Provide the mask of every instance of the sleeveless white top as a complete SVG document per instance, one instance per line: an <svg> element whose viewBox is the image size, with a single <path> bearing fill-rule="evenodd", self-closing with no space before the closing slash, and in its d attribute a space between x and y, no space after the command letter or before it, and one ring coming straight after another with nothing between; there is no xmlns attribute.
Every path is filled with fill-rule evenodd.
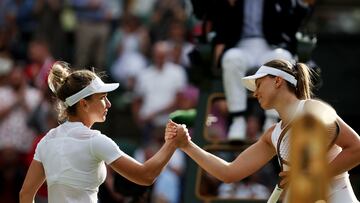
<svg viewBox="0 0 360 203"><path fill-rule="evenodd" d="M277 149L277 143L281 133L287 127L281 128L282 124L282 121L279 121L276 125L272 133L271 138L272 143L275 149ZM333 160L334 160L337 155L342 151L342 148L335 144L329 150L327 155L329 163ZM307 100L300 100L296 110L295 111L295 115L303 111L304 105L306 101ZM336 179L342 177L348 176L347 172L345 172L341 174L333 178ZM287 165L284 165L284 170L288 172L289 168ZM286 136L288 136L287 134L291 132L291 128L286 134ZM292 121L291 119L289 123ZM295 117L294 115L293 118Z"/></svg>
<svg viewBox="0 0 360 203"><path fill-rule="evenodd" d="M344 172L334 177L333 178L329 186L328 203L339 203L350 202L359 203L353 191L349 178L348 172ZM276 150L277 147L277 143L281 133L287 127L281 128L282 122L283 121L279 121L276 125L272 133L271 138L272 143ZM329 163L342 151L342 148L335 144L329 150L327 155ZM301 100L295 112L295 115L300 112L302 112L305 104L306 100ZM285 203L289 203L289 197L287 192L283 201ZM291 168L285 164L283 170L287 171ZM288 134L291 129L287 132Z"/></svg>

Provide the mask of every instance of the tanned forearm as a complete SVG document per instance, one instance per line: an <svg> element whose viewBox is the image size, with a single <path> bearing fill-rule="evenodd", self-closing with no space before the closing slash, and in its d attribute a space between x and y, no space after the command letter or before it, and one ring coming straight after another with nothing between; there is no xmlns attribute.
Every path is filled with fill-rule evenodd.
<svg viewBox="0 0 360 203"><path fill-rule="evenodd" d="M145 162L143 166L144 168L144 173L145 173L147 177L145 178L147 179L149 183L153 183L157 177L158 176L169 161L176 149L176 145L174 143L170 142L165 142L165 143L161 148L155 155Z"/></svg>
<svg viewBox="0 0 360 203"><path fill-rule="evenodd" d="M331 176L335 176L350 170L360 164L360 150L358 149L343 149L343 150L330 164L329 171Z"/></svg>
<svg viewBox="0 0 360 203"><path fill-rule="evenodd" d="M210 153L203 150L198 146L191 141L190 142L186 147L182 148L183 151L189 156L202 168L218 179L224 182L228 182L232 181L228 177L227 175L228 167L230 163Z"/></svg>

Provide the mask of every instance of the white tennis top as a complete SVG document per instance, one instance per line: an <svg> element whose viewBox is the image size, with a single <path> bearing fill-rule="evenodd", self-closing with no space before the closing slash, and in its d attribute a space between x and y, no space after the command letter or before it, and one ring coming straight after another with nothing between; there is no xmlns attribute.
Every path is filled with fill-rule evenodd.
<svg viewBox="0 0 360 203"><path fill-rule="evenodd" d="M358 203L359 201L357 200L349 179L349 172L344 172L334 177L331 181L329 189L328 200L329 203L335 203L354 202ZM276 149L278 139L280 135L283 130L281 127L281 121L276 124L276 125L271 135L271 139L272 143ZM330 149L327 155L328 161L330 162L335 159L338 154L342 151L342 148L335 144ZM295 112L295 114L303 111L306 100L301 100ZM289 197L287 192L282 202L287 203L289 202ZM283 170L290 170L290 168L285 165ZM288 133L292 130L290 129L287 133Z"/></svg>
<svg viewBox="0 0 360 203"><path fill-rule="evenodd" d="M35 152L34 159L42 163L44 168L48 187L48 199L49 203L70 203L74 202L79 203L97 203L98 186L104 182L106 175L106 170L105 163L109 164L124 154L119 148L115 142L106 136L100 133L100 131L90 129L80 122L66 122L49 131L43 139L39 143Z"/></svg>
<svg viewBox="0 0 360 203"><path fill-rule="evenodd" d="M277 123L271 135L271 141L275 148L276 150L277 143L279 139L281 132L286 128L281 128L282 121L281 121ZM340 153L342 149L337 145L333 145L330 149L328 153L328 158L329 162L330 162L335 159L336 156ZM303 111L306 100L301 100L295 111L295 114L297 114ZM291 128L290 130L286 133L291 133ZM287 167L284 167L285 171L286 170L285 168ZM287 134L286 136L288 136Z"/></svg>
<svg viewBox="0 0 360 203"><path fill-rule="evenodd" d="M277 123L272 133L271 137L272 143L276 149L279 137L281 133L285 128L286 127L282 128L281 129L282 121L281 121ZM330 163L342 150L338 145L333 145L330 149L328 153L328 159ZM304 105L306 101L307 100L301 100L296 110L295 109L295 114L296 114L303 111ZM291 128L290 130L286 133L291 133ZM287 167L284 167L285 171Z"/></svg>

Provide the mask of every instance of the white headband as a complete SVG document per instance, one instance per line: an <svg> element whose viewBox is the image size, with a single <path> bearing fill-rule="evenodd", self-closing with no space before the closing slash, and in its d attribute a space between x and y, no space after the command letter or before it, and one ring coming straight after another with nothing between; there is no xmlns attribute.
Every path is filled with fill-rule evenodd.
<svg viewBox="0 0 360 203"><path fill-rule="evenodd" d="M103 93L112 91L119 87L119 83L113 83L105 84L100 78L96 76L96 77L90 84L80 91L67 98L66 97L65 104L67 106L71 106L75 104L82 99L93 94L98 93Z"/></svg>
<svg viewBox="0 0 360 203"><path fill-rule="evenodd" d="M248 89L252 91L255 91L256 89L255 79L261 78L267 75L279 76L280 77L292 84L296 87L297 85L297 81L294 76L282 70L267 66L261 66L255 74L253 75L242 78L242 82L244 86Z"/></svg>

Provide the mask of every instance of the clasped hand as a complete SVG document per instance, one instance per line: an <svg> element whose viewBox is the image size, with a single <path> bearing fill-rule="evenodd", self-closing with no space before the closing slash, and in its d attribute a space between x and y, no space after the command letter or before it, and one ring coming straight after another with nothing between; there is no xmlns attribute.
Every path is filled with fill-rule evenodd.
<svg viewBox="0 0 360 203"><path fill-rule="evenodd" d="M170 119L166 126L165 133L165 139L166 143L168 141L174 142L177 147L180 148L186 147L191 139L187 128L186 125L182 124L178 124L174 122L171 120Z"/></svg>

